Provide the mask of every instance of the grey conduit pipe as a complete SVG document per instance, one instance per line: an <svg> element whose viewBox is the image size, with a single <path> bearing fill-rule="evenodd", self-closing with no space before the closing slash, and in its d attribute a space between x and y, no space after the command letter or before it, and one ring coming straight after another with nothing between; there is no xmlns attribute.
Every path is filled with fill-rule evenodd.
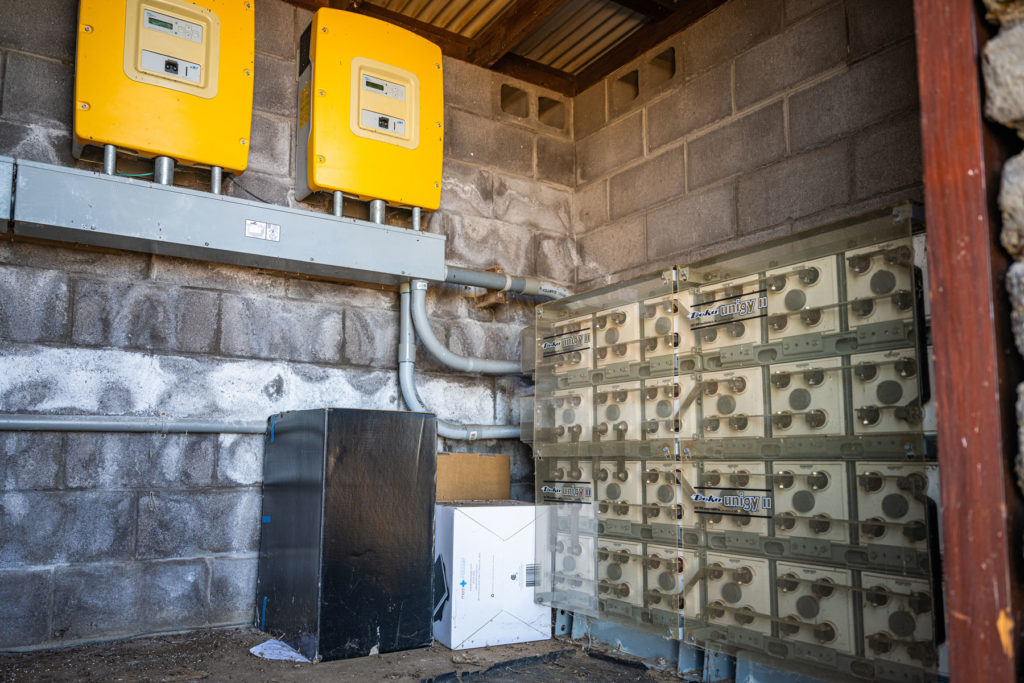
<svg viewBox="0 0 1024 683"><path fill-rule="evenodd" d="M0 414L0 431L106 432L165 433L222 433L261 434L266 431L266 421L218 420L209 420L186 418L169 418L138 416L53 415Z"/></svg>
<svg viewBox="0 0 1024 683"><path fill-rule="evenodd" d="M426 313L426 303L427 281L417 279L411 281L411 314L416 332L428 351L441 363L457 370L486 374L508 375L522 373L520 361L495 360L465 356L452 352L436 337Z"/></svg>
<svg viewBox="0 0 1024 683"><path fill-rule="evenodd" d="M411 313L410 288L407 283L402 283L401 290L400 337L398 350L399 358L399 382L402 395L407 406L411 411L422 412L432 412L423 405L415 386L415 338ZM437 434L445 438L467 440L510 438L519 438L522 430L516 425L459 425L437 418Z"/></svg>
<svg viewBox="0 0 1024 683"><path fill-rule="evenodd" d="M451 283L484 288L497 291L511 291L530 295L543 296L550 298L564 298L572 295L571 291L552 282L535 277L525 276L515 276L498 273L468 269L452 266L445 266L445 281Z"/></svg>

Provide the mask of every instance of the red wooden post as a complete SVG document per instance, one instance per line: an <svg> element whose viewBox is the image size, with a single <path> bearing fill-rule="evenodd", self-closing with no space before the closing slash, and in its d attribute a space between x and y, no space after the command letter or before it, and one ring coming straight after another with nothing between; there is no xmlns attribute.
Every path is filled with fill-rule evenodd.
<svg viewBox="0 0 1024 683"><path fill-rule="evenodd" d="M993 200L998 188L1000 150L983 123L979 65L980 3L969 0L915 0L919 85L920 91L935 360L934 392L937 398L938 441L941 475L947 627L952 681L1017 681L1017 648L1022 625L1021 600L1022 508L1010 469L1017 443L1014 404L1018 361L1009 331L1009 317L1003 280L1008 261L998 245L998 213Z"/></svg>

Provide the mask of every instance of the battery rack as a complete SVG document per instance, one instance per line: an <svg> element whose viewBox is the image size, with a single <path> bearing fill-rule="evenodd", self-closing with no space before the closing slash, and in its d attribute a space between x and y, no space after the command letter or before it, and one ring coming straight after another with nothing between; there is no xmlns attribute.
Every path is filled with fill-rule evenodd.
<svg viewBox="0 0 1024 683"><path fill-rule="evenodd" d="M534 438L537 479L538 601L560 609L624 624L728 654L740 653L780 668L836 680L926 681L938 678L945 656L937 507L939 475L928 408L930 399L921 259L914 256L923 227L919 207L902 204L742 250L538 306Z"/></svg>

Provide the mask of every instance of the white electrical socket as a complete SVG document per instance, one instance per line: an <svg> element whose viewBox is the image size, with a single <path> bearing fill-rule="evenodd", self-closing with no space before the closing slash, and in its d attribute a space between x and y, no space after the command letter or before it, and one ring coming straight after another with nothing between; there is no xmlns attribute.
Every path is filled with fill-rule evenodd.
<svg viewBox="0 0 1024 683"><path fill-rule="evenodd" d="M769 341L803 334L832 332L839 329L839 317L836 305L839 301L835 257L825 257L766 272L765 283L767 300L768 333Z"/></svg>
<svg viewBox="0 0 1024 683"><path fill-rule="evenodd" d="M658 464L654 461L648 461L644 474L645 500L647 506L658 506L655 510L657 514L652 516L651 507L648 508L648 522L658 524L673 524L677 522L684 528L695 528L699 522L694 511L694 505L687 492L698 483L697 465L691 462ZM682 513L681 519L676 519L673 512L674 506L679 506Z"/></svg>
<svg viewBox="0 0 1024 683"><path fill-rule="evenodd" d="M858 516L860 523L860 544L875 544L914 548L922 551L927 549L927 539L929 535L926 498L929 491L933 489L938 476L938 465L921 463L857 462L856 467L857 479L856 483Z"/></svg>
<svg viewBox="0 0 1024 683"><path fill-rule="evenodd" d="M809 538L848 543L850 538L849 505L846 464L842 462L777 461L773 463L772 488L774 492L774 513L775 533L776 537L790 537Z"/></svg>
<svg viewBox="0 0 1024 683"><path fill-rule="evenodd" d="M844 256L846 276L849 326L854 328L860 325L900 319L912 319L914 314L914 280L913 276L914 254L912 243L909 237L846 252Z"/></svg>
<svg viewBox="0 0 1024 683"><path fill-rule="evenodd" d="M681 608L685 618L697 618L700 614L700 607L703 601L702 590L702 582L693 580L700 570L699 556L696 551L647 543L646 550L645 566L648 595L648 606L658 609L673 611ZM687 590L687 583L691 584Z"/></svg>
<svg viewBox="0 0 1024 683"><path fill-rule="evenodd" d="M825 358L770 366L769 382L770 386L772 435L778 437L816 435L843 435L846 429L844 404L842 363L840 358Z"/></svg>
<svg viewBox="0 0 1024 683"><path fill-rule="evenodd" d="M920 368L915 350L910 348L850 356L854 429L855 434L890 433L902 433L922 429L923 410L920 404Z"/></svg>
<svg viewBox="0 0 1024 683"><path fill-rule="evenodd" d="M704 438L748 437L760 438L764 436L765 410L761 367L755 367L704 374L701 379L703 384L702 399L702 432Z"/></svg>
<svg viewBox="0 0 1024 683"><path fill-rule="evenodd" d="M864 643L866 656L914 666L934 667L934 614L935 606L929 583L923 580L864 572L861 576Z"/></svg>
<svg viewBox="0 0 1024 683"><path fill-rule="evenodd" d="M764 461L743 462L739 461L705 461L702 481L705 488L696 491L704 495L721 496L726 502L739 496L758 499L757 509L732 508L723 504L715 507L728 514L699 514L706 522L707 531L737 531L753 533L763 536L767 534L767 519L772 513L770 509L766 510L761 507L761 501L772 496L767 481Z"/></svg>
<svg viewBox="0 0 1024 683"><path fill-rule="evenodd" d="M682 403L692 392L696 383L694 375L679 376L645 381L642 392L643 396L644 414L643 430L646 440L653 440L663 438L694 438L699 432L697 421L697 401L693 399L686 408L681 410Z"/></svg>
<svg viewBox="0 0 1024 683"><path fill-rule="evenodd" d="M704 612L710 623L753 630L771 635L771 586L768 560L757 558L710 552L706 554L704 569L706 585L706 600Z"/></svg>
<svg viewBox="0 0 1024 683"><path fill-rule="evenodd" d="M549 397L535 401L535 424L542 428L550 429L551 436L546 441L561 443L588 442L593 438L593 422L592 418L593 402L593 390L589 386L569 389L553 391Z"/></svg>
<svg viewBox="0 0 1024 683"><path fill-rule="evenodd" d="M642 439L641 404L642 400L641 381L619 383L601 385L594 388L595 422L594 441L637 441Z"/></svg>
<svg viewBox="0 0 1024 683"><path fill-rule="evenodd" d="M550 337L540 340L536 363L538 367L550 366L553 374L559 375L583 369L590 370L593 366L593 346L592 321L590 315L571 319L552 325ZM570 350L565 350L564 345Z"/></svg>
<svg viewBox="0 0 1024 683"><path fill-rule="evenodd" d="M640 333L640 303L631 303L595 313L593 326L594 350L596 361L596 367L600 368L625 362L637 362L641 359L640 348L641 344Z"/></svg>
<svg viewBox="0 0 1024 683"><path fill-rule="evenodd" d="M643 322L644 353L647 360L655 358L694 352L697 345L695 336L691 331L687 317L691 309L684 304L681 294L671 294L647 300L640 305Z"/></svg>
<svg viewBox="0 0 1024 683"><path fill-rule="evenodd" d="M598 597L628 602L639 606L643 606L643 584L644 558L641 544L635 543L615 541L602 537L598 542Z"/></svg>
<svg viewBox="0 0 1024 683"><path fill-rule="evenodd" d="M758 344L762 342L761 314L765 312L759 307L764 295L762 282L755 276L731 280L700 288L694 298L702 303L695 305L694 310L702 313L717 310L721 312L717 315L689 320L703 352L741 344Z"/></svg>
<svg viewBox="0 0 1024 683"><path fill-rule="evenodd" d="M778 561L776 565L776 592L779 623L779 634L782 639L803 642L830 648L849 654L856 654L856 635L854 629L854 607L851 572L847 570L826 568Z"/></svg>
<svg viewBox="0 0 1024 683"><path fill-rule="evenodd" d="M644 477L641 462L629 462L617 464L613 461L605 460L598 465L595 475L599 515L604 518L610 518L638 523L642 522L643 487Z"/></svg>

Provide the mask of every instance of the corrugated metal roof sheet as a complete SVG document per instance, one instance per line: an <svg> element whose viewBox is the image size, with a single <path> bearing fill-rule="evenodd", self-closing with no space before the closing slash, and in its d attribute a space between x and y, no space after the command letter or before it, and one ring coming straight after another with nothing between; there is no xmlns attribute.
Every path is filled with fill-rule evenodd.
<svg viewBox="0 0 1024 683"><path fill-rule="evenodd" d="M608 0L570 0L565 3L513 49L514 53L553 68L573 74L577 73L637 30L649 20L645 16ZM515 0L368 0L373 4L463 36L473 39L495 21L500 21L502 13L513 4Z"/></svg>
<svg viewBox="0 0 1024 683"><path fill-rule="evenodd" d="M370 0L371 3L443 29L471 38L475 37L495 20L500 14L512 4L514 0Z"/></svg>
<svg viewBox="0 0 1024 683"><path fill-rule="evenodd" d="M557 69L575 74L641 27L647 21L644 16L607 0L569 0L512 50L516 54Z"/></svg>

